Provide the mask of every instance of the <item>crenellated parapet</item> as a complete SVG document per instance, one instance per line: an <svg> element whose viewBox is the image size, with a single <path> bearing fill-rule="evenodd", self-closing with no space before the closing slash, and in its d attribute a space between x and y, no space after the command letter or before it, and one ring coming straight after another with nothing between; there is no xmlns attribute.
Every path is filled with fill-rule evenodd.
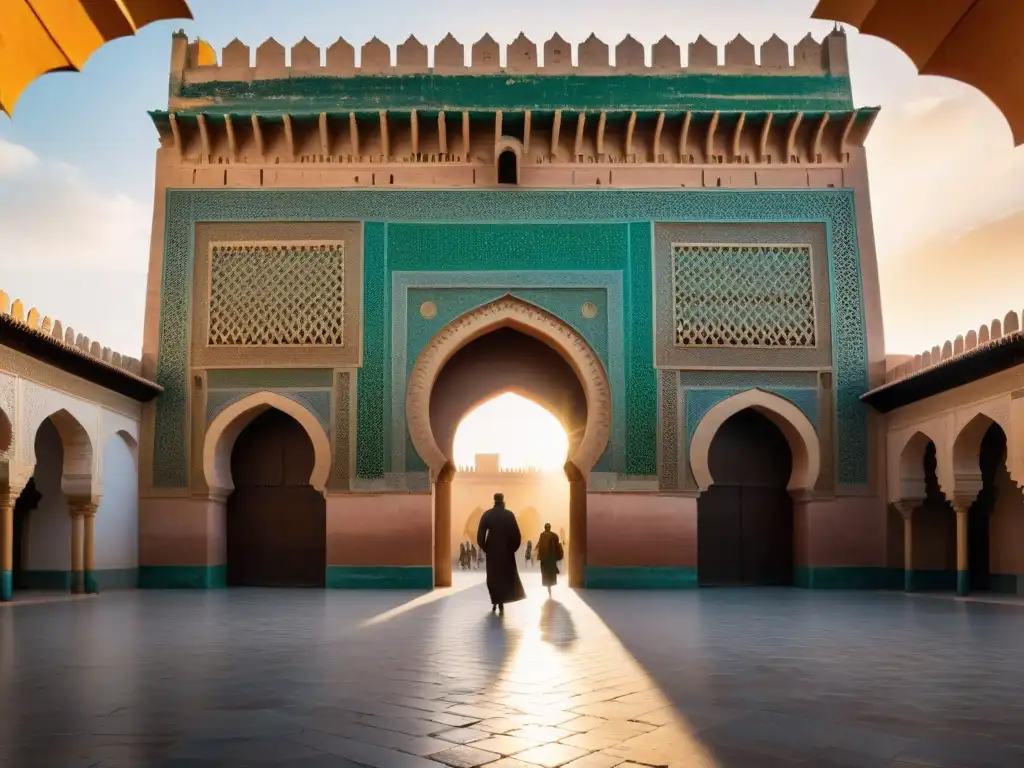
<svg viewBox="0 0 1024 768"><path fill-rule="evenodd" d="M181 32L175 39L183 54L172 57L172 79L182 85L211 82L255 81L315 76L351 77L402 74L520 74L563 75L716 73L721 74L849 74L845 35L839 28L819 42L809 34L793 46L774 35L759 46L739 35L720 48L702 35L685 45L685 64L682 46L667 36L648 48L629 34L613 47L592 34L577 46L557 34L540 46L522 34L503 48L488 34L468 47L449 33L431 49L412 35L394 48L375 37L357 48L342 37L323 49L305 37L289 49L271 37L254 48L236 39L223 48L219 59L211 45L201 40L188 41Z"/></svg>
<svg viewBox="0 0 1024 768"><path fill-rule="evenodd" d="M26 305L19 299L11 300L7 293L0 289L0 317L46 338L53 343L68 349L72 349L82 355L138 377L141 377L141 364L138 359L121 354L82 334L77 332L70 326L64 326L60 320L42 315L34 306L26 310Z"/></svg>
<svg viewBox="0 0 1024 768"><path fill-rule="evenodd" d="M941 345L937 345L890 368L886 374L886 385L908 378L938 365L944 365L960 357L975 354L1017 338L1021 335L1020 315L1015 311L1009 311L1002 320L997 318L977 329L972 329L963 335L959 335L953 340L947 340Z"/></svg>

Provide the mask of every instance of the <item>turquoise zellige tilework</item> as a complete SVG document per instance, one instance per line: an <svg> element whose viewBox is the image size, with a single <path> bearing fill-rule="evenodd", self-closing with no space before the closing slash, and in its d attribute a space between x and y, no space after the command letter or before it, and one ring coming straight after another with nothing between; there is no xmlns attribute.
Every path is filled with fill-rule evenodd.
<svg viewBox="0 0 1024 768"><path fill-rule="evenodd" d="M686 389L685 394L686 445L689 446L697 426L707 413L716 405L726 399L747 390L745 389ZM815 428L819 428L818 389L790 388L763 386L759 388L777 395L787 400L799 408Z"/></svg>
<svg viewBox="0 0 1024 768"><path fill-rule="evenodd" d="M232 190L168 190L157 380L165 389L156 406L154 486L183 488L187 483L187 400L189 320L195 221L364 221L364 358L358 381L357 475L378 478L384 471L386 409L384 372L387 361L388 269L449 269L456 262L464 269L552 269L552 259L562 259L563 268L623 268L603 263L592 254L593 240L628 240L625 274L627 341L628 472L655 473L655 374L652 368L650 257L650 222L823 222L828 230L836 380L836 421L840 428L836 469L840 484L855 485L868 481L867 409L858 399L867 388L867 363L859 255L851 190L591 190L564 191ZM390 267L388 230L417 222L430 222L441 231L448 225L477 226L484 222L528 224L548 232L532 251L535 267L500 250L448 256L440 251L399 253L400 266ZM553 250L548 246L569 240L556 230L589 222L591 242L576 240L568 250ZM501 245L520 235L480 233L474 242Z"/></svg>

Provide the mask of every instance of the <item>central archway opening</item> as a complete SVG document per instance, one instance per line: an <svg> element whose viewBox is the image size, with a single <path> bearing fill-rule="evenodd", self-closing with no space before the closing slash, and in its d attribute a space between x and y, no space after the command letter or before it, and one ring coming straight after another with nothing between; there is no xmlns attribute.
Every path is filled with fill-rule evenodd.
<svg viewBox="0 0 1024 768"><path fill-rule="evenodd" d="M583 438L587 422L587 399L577 374L561 354L539 338L512 327L498 327L466 343L449 358L436 377L429 399L430 425L439 448L448 460L447 475L439 479L435 496L435 584L449 584L452 569L460 569L460 545L475 545L475 523L492 502L494 493L504 492L507 504L517 515L523 534L523 545L516 556L521 568L525 565L526 541L534 543L545 521L568 543L574 539L573 504L585 515L586 495L583 479L567 476L567 459ZM577 483L575 501L570 480Z"/></svg>
<svg viewBox="0 0 1024 768"><path fill-rule="evenodd" d="M460 571L481 570L482 564L476 544L477 531L482 513L492 505L494 493L503 493L508 506L515 514L522 536L523 545L518 559L520 568L530 572L538 567L532 551L546 522L565 545L569 528L569 485L564 468L568 454L568 435L557 417L537 402L514 392L506 392L490 399L470 411L460 422L455 433L453 452L456 470L452 483L451 520L453 567Z"/></svg>
<svg viewBox="0 0 1024 768"><path fill-rule="evenodd" d="M793 500L787 488L793 469L793 455L785 435L768 417L750 407L731 416L721 425L710 445L707 459L714 484L700 495L698 502L698 576L701 586L792 585L794 576L794 545Z"/></svg>
<svg viewBox="0 0 1024 768"><path fill-rule="evenodd" d="M326 578L326 506L324 497L309 484L315 458L313 445L305 429L293 417L270 407L252 420L238 435L231 453L231 476L235 486L226 503L227 582L233 586L324 587Z"/></svg>

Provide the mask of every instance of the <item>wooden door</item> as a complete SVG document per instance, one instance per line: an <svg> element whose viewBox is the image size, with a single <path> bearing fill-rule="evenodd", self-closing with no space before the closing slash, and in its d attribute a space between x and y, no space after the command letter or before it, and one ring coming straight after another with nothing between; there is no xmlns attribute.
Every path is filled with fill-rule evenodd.
<svg viewBox="0 0 1024 768"><path fill-rule="evenodd" d="M243 586L324 586L326 578L326 526L324 497L307 484L314 462L313 448L304 430L294 419L276 410L269 410L255 419L238 437L232 456L232 472L235 488L227 503L228 584Z"/></svg>
<svg viewBox="0 0 1024 768"><path fill-rule="evenodd" d="M701 585L776 585L793 583L793 534L792 501L786 489L792 466L791 452L784 436L766 417L752 410L745 410L726 421L715 436L709 451L709 465L715 484L702 494L698 502L698 578Z"/></svg>

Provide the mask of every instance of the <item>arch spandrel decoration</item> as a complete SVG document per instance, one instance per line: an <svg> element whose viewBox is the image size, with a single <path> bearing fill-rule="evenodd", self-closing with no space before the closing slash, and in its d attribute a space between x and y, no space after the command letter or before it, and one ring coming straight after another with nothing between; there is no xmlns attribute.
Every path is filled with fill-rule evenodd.
<svg viewBox="0 0 1024 768"><path fill-rule="evenodd" d="M712 442L722 424L732 416L748 408L758 411L774 423L784 435L791 449L793 461L792 473L787 487L790 492L809 492L813 490L819 476L821 459L820 444L815 428L801 410L784 398L759 389L751 389L726 398L710 409L697 426L691 439L689 455L694 479L702 493L714 484L709 464L709 453Z"/></svg>
<svg viewBox="0 0 1024 768"><path fill-rule="evenodd" d="M436 442L430 420L430 395L437 378L444 366L459 349L474 340L499 328L508 327L530 335L548 344L560 353L576 374L583 388L587 406L587 419L583 437L568 458L568 462L583 475L589 473L605 450L610 436L612 403L610 387L606 371L598 356L580 334L556 316L510 294L457 317L434 336L419 355L411 373L406 400L407 422L413 445L436 479L449 460Z"/></svg>
<svg viewBox="0 0 1024 768"><path fill-rule="evenodd" d="M273 392L259 391L232 404L220 412L208 427L203 445L203 471L206 484L212 493L227 496L234 488L231 472L231 455L236 440L241 433L255 418L271 408L281 411L296 420L303 428L311 440L314 452L314 466L309 479L310 486L323 493L331 470L331 446L327 435L317 419L311 412L295 401Z"/></svg>

